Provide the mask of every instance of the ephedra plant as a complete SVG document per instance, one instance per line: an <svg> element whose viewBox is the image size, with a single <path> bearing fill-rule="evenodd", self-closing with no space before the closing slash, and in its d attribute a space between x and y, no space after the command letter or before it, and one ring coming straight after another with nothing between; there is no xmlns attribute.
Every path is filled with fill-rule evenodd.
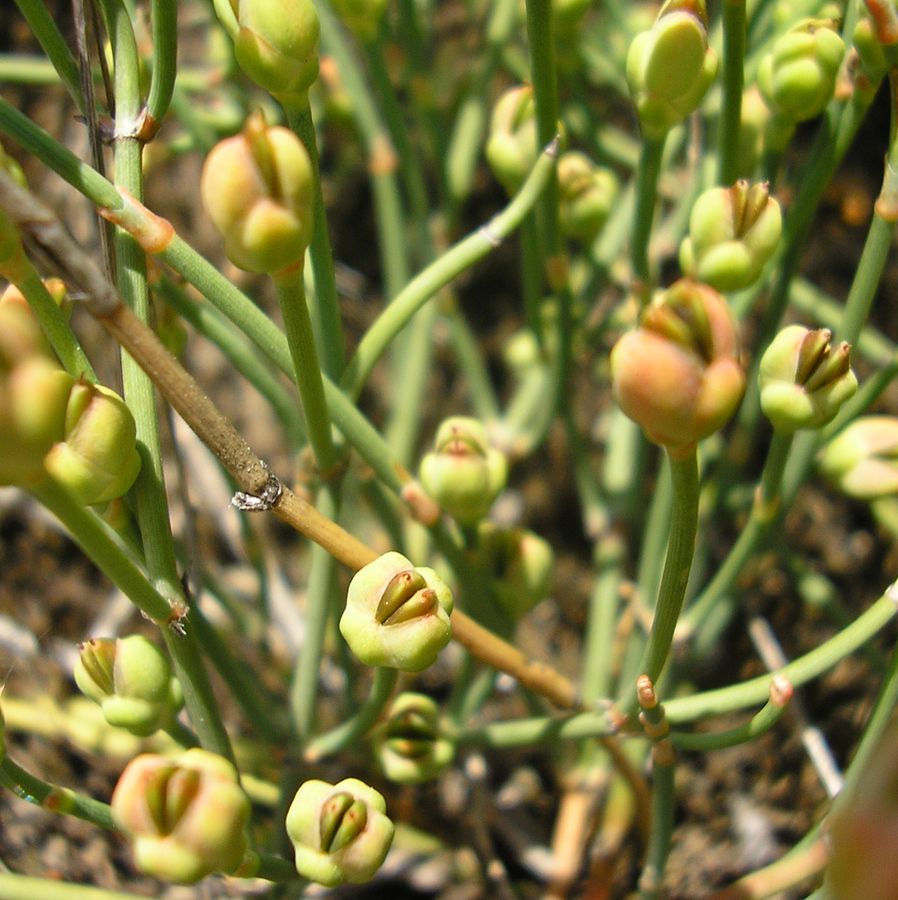
<svg viewBox="0 0 898 900"><path fill-rule="evenodd" d="M9 822L31 803L54 815L86 819L134 862L111 886L146 891L149 877L223 895L299 896L313 884L382 896L661 896L893 898L897 882L894 707L898 694L895 566L885 552L898 534L898 418L889 411L897 348L883 279L898 210L895 128L898 15L890 0L621 3L577 1L148 0L19 1L4 21L14 39L0 61L0 273L9 284L0 300L0 477L16 515L51 514L130 606L90 631L109 589L82 584L80 644L65 656L66 689L50 693L18 658L1 701L0 772ZM768 843L744 847L731 836L747 828L733 780L720 779L699 813L714 761L735 748L759 780L796 779L803 734L823 782L776 795L776 823L753 810ZM864 242L845 277L818 283L812 247L833 230L832 197L854 155L868 166L851 217ZM41 870L17 857L7 839L0 897L97 897L77 873ZM865 529L878 549L852 568L811 552L853 528ZM838 717L825 679L839 666L857 666L849 716ZM79 764L63 784L24 750L36 740ZM49 604L38 588L3 611L14 631L26 604Z"/></svg>

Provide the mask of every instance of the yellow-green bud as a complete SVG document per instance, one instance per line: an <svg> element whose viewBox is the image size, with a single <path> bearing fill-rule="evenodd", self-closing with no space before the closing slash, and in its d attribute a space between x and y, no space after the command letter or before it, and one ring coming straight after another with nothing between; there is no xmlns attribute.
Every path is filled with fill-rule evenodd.
<svg viewBox="0 0 898 900"><path fill-rule="evenodd" d="M532 532L521 528L502 529L488 522L483 522L478 530L479 540L487 570L492 577L492 584L496 597L509 619L515 621L527 613L547 596L554 566L554 554L548 542Z"/></svg>
<svg viewBox="0 0 898 900"><path fill-rule="evenodd" d="M27 300L15 285L10 284L0 296L0 368L7 368L26 358L37 354L45 356L50 359L55 359L49 344ZM48 279L44 285L61 307L66 297L65 285L58 279Z"/></svg>
<svg viewBox="0 0 898 900"><path fill-rule="evenodd" d="M446 511L462 525L474 525L486 516L494 500L505 486L507 475L507 461L503 453L489 446L485 427L474 418L457 416L444 420L436 434L433 451L424 456L420 464L419 478L423 487Z"/></svg>
<svg viewBox="0 0 898 900"><path fill-rule="evenodd" d="M68 398L74 382L71 376L44 355L32 355L7 368L6 341L11 335L0 333L0 463L0 484L28 485L45 478L44 457L54 444L63 438Z"/></svg>
<svg viewBox="0 0 898 900"><path fill-rule="evenodd" d="M210 152L203 169L200 188L205 209L225 241L225 251L235 265L253 272L261 272L274 275L301 262L312 235L313 221L313 173L308 155L298 136L284 127L267 127L262 113L249 117L242 133L221 142Z"/></svg>
<svg viewBox="0 0 898 900"><path fill-rule="evenodd" d="M562 155L558 163L558 174L560 201L559 215L561 228L564 233L585 243L590 243L597 235L607 219L617 197L618 185L616 177L610 169L597 166L583 153L571 151Z"/></svg>
<svg viewBox="0 0 898 900"><path fill-rule="evenodd" d="M798 123L818 116L832 98L839 69L845 52L844 43L829 20L805 19L775 40L771 49L762 59L758 69L757 82L762 95L776 118L790 124Z"/></svg>
<svg viewBox="0 0 898 900"><path fill-rule="evenodd" d="M736 326L723 297L709 286L683 278L665 291L659 293L643 314L640 326L619 338L610 357L614 393L623 411L643 428L649 438L675 454L689 452L697 442L722 427L734 412L743 394L746 377L738 360L738 338Z"/></svg>
<svg viewBox="0 0 898 900"><path fill-rule="evenodd" d="M817 429L831 421L842 406L857 390L857 380L850 366L850 346L845 342L833 347L830 342L833 334L827 329L810 330L799 325L791 325L780 331L762 356L759 372L761 408L777 430L787 433L800 429Z"/></svg>
<svg viewBox="0 0 898 900"><path fill-rule="evenodd" d="M487 161L496 177L510 196L516 192L536 162L538 147L533 91L529 85L508 88L497 101L492 113L488 138L485 150Z"/></svg>
<svg viewBox="0 0 898 900"><path fill-rule="evenodd" d="M778 246L782 231L782 217L779 203L770 197L767 183L750 184L747 180L740 180L728 188L716 187L703 192L694 203L690 214L689 235L680 246L680 263L684 274L723 292L740 290L751 286L760 276L764 267Z"/></svg>
<svg viewBox="0 0 898 900"><path fill-rule="evenodd" d="M100 706L108 723L125 729L138 736L147 736L170 725L183 701L180 685L173 675L167 657L150 641L139 634L118 639L108 638L91 639L79 646L79 658L74 667L74 679L80 690L88 697Z"/></svg>
<svg viewBox="0 0 898 900"><path fill-rule="evenodd" d="M233 39L237 61L249 77L281 102L304 106L308 101L308 91L318 74L319 20L312 0L214 0L216 11L222 23Z"/></svg>
<svg viewBox="0 0 898 900"><path fill-rule="evenodd" d="M387 6L387 0L333 0L332 5L336 13L350 31L366 42L372 42L377 36L379 27Z"/></svg>
<svg viewBox="0 0 898 900"><path fill-rule="evenodd" d="M717 54L708 46L708 23L704 0L666 0L651 29L637 35L631 43L626 59L626 75L632 98L645 136L658 140L696 109L716 75L718 64Z"/></svg>
<svg viewBox="0 0 898 900"><path fill-rule="evenodd" d="M347 778L334 785L318 780L306 781L297 791L286 816L286 829L295 851L295 863L298 873L309 880L331 887L344 883L362 883L370 880L382 864L391 845L395 829L386 813L386 805L382 794L357 779Z"/></svg>
<svg viewBox="0 0 898 900"><path fill-rule="evenodd" d="M340 630L355 655L366 665L395 668L405 671L419 671L431 665L451 637L450 615L453 605L451 592L433 569L413 566L409 560L397 552L388 552L359 570L350 582L346 605L339 624Z"/></svg>
<svg viewBox="0 0 898 900"><path fill-rule="evenodd" d="M454 744L440 734L439 708L432 698L418 693L404 692L395 699L387 712L385 721L375 730L372 736L375 754L386 777L395 782L403 784L416 784L433 778L449 765L454 755Z"/></svg>
<svg viewBox="0 0 898 900"><path fill-rule="evenodd" d="M44 460L45 467L53 478L68 489L79 501L87 505L104 503L123 495L132 485L140 469L141 463L136 444L136 426L132 415L122 399L114 391L101 385L79 382L72 387L66 410L63 439L51 449Z"/></svg>
<svg viewBox="0 0 898 900"><path fill-rule="evenodd" d="M873 500L892 495L898 494L898 418L887 416L867 416L858 418L837 435L823 450L819 458L819 466L823 474L849 496L863 500Z"/></svg>
<svg viewBox="0 0 898 900"><path fill-rule="evenodd" d="M239 785L236 769L225 759L200 748L193 748L173 759L154 754L140 755L130 762L120 777L111 799L112 814L116 825L133 840L136 866L146 874L165 880L191 884L214 872L231 873L241 864L247 844L245 831L250 811L249 800Z"/></svg>

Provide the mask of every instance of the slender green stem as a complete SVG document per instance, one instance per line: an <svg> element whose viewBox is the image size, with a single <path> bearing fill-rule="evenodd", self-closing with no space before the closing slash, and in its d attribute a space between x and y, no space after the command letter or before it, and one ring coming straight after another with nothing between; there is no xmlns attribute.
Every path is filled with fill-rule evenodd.
<svg viewBox="0 0 898 900"><path fill-rule="evenodd" d="M178 607L186 607L179 576L169 520L153 382L129 353L122 352L122 368L125 399L134 417L142 465L133 489L144 554L150 579ZM115 65L116 117L115 170L117 183L139 201L143 192L140 141L135 137L141 111L138 58L131 21L123 4L117 0L105 0L104 12L112 41ZM187 709L202 746L233 761L233 753L192 629L182 624L181 630L163 628L163 637L182 685ZM118 228L115 234L117 265L117 287L122 298L144 325L151 319L145 254L133 236Z"/></svg>
<svg viewBox="0 0 898 900"><path fill-rule="evenodd" d="M676 756L668 739L669 725L666 720L664 707L659 703L653 682L645 676L639 676L636 689L640 708L640 721L647 736L651 739L652 777L651 826L649 830L648 845L639 884L639 896L645 900L656 900L663 895L664 875L670 851L675 809L675 778Z"/></svg>
<svg viewBox="0 0 898 900"><path fill-rule="evenodd" d="M41 0L15 0L18 8L52 64L73 100L79 112L83 114L85 110L85 104L80 82L79 67L69 47L61 33L49 7Z"/></svg>
<svg viewBox="0 0 898 900"><path fill-rule="evenodd" d="M328 620L333 610L336 591L336 559L317 543L310 547L309 577L306 594L305 625L304 641L292 681L290 702L293 724L301 746L311 738L316 718L316 704L319 693L320 671ZM316 508L330 519L335 518L339 508L338 488L334 485L325 485L317 493Z"/></svg>
<svg viewBox="0 0 898 900"><path fill-rule="evenodd" d="M551 0L527 0L526 4L528 40L537 130L538 148L546 146L558 131L559 112L555 53L554 20ZM543 250L547 258L558 252L561 246L560 232L558 226L558 187L556 173L553 172L539 201L542 239L546 242Z"/></svg>
<svg viewBox="0 0 898 900"><path fill-rule="evenodd" d="M8 872L0 872L0 895L6 900L33 900L40 897L56 900L141 900L146 895L139 895L128 892L116 891L86 885L65 883L55 878L43 878L20 875Z"/></svg>
<svg viewBox="0 0 898 900"><path fill-rule="evenodd" d="M639 897L645 900L654 900L663 896L663 877L671 847L675 807L675 764L673 754L669 753L669 760L660 761L659 754L654 754L650 836L645 865L640 880Z"/></svg>
<svg viewBox="0 0 898 900"><path fill-rule="evenodd" d="M514 0L498 0L490 5L489 17L485 29L486 49L480 60L477 68L470 76L456 114L444 159L449 201L457 208L470 193L477 162L482 146L488 115L484 94L483 86L491 83L495 72L501 62L502 55L513 35L513 30L517 25L518 3Z"/></svg>
<svg viewBox="0 0 898 900"><path fill-rule="evenodd" d="M335 728L314 738L306 747L305 759L310 762L316 762L345 748L367 733L377 720L390 698L397 681L398 673L394 669L376 668L368 696L355 713Z"/></svg>
<svg viewBox="0 0 898 900"><path fill-rule="evenodd" d="M86 196L99 207L109 209L120 209L123 205L122 197L112 183L62 145L8 102L5 98L0 97L0 129Z"/></svg>
<svg viewBox="0 0 898 900"><path fill-rule="evenodd" d="M152 36L152 56L150 85L146 106L146 111L151 120L151 133L159 126L168 108L173 94L177 70L177 11L178 5L170 0L152 0L151 8Z"/></svg>
<svg viewBox="0 0 898 900"><path fill-rule="evenodd" d="M604 712L587 712L563 718L545 717L524 718L450 731L449 736L454 742L496 749L532 745L553 746L556 741L582 739L611 736L617 732L610 716Z"/></svg>
<svg viewBox="0 0 898 900"><path fill-rule="evenodd" d="M771 699L750 719L741 725L722 731L689 733L672 731L668 738L675 748L688 751L704 752L732 747L753 740L766 732L778 722L786 708L786 704L777 699Z"/></svg>
<svg viewBox="0 0 898 900"><path fill-rule="evenodd" d="M728 592L763 540L770 535L780 514L781 506L781 487L794 436L775 429L748 522L741 530L737 539L710 581L683 617L683 624L691 630L699 625L724 594Z"/></svg>
<svg viewBox="0 0 898 900"><path fill-rule="evenodd" d="M88 381L96 383L97 377L87 356L69 325L64 314L29 261L27 265L28 272L24 279L18 281L16 285L26 298L50 344L66 371L75 378L83 377Z"/></svg>
<svg viewBox="0 0 898 900"><path fill-rule="evenodd" d="M681 457L668 453L673 493L673 509L670 535L652 627L639 665L639 674L648 676L652 683L656 683L667 660L685 594L695 546L698 514L699 485L696 453L694 447ZM636 697L629 685L624 685L623 707L631 711L635 708Z"/></svg>
<svg viewBox="0 0 898 900"><path fill-rule="evenodd" d="M319 471L325 479L333 475L337 462L337 454L332 440L331 424L311 322L305 295L305 289L301 268L275 279L281 309L294 368L295 379L300 393L306 429Z"/></svg>
<svg viewBox="0 0 898 900"><path fill-rule="evenodd" d="M32 804L60 814L72 815L105 829L114 829L110 808L107 804L79 794L72 790L47 783L19 766L8 755L0 763L0 781L20 798Z"/></svg>
<svg viewBox="0 0 898 900"><path fill-rule="evenodd" d="M777 673L766 674L730 686L667 701L665 705L668 720L672 723L681 723L730 712L742 708L763 703L769 695L771 681L779 673L796 687L808 682L834 666L869 640L894 618L898 610L897 591L893 586L857 619L832 638L787 665Z"/></svg>
<svg viewBox="0 0 898 900"><path fill-rule="evenodd" d="M190 618L197 640L258 734L263 738L275 744L283 740L289 729L284 717L272 696L266 692L257 673L244 662L236 658L227 642L209 622L198 606L191 608Z"/></svg>
<svg viewBox="0 0 898 900"><path fill-rule="evenodd" d="M48 479L40 485L32 487L31 491L37 499L59 519L85 553L123 593L127 595L143 614L164 628L177 616L171 604L150 582L134 563L125 550L113 536L114 532L92 512L76 501L60 486Z"/></svg>
<svg viewBox="0 0 898 900"><path fill-rule="evenodd" d="M506 208L474 233L460 241L414 278L380 315L362 339L353 358L350 362L341 383L349 396L357 396L376 362L393 339L408 322L418 309L454 278L491 252L519 225L545 187L555 167L558 146L554 141L543 153L519 192Z"/></svg>
<svg viewBox="0 0 898 900"><path fill-rule="evenodd" d="M641 147L636 177L636 202L632 222L630 256L634 282L634 291L644 305L651 294L652 278L649 250L650 239L657 200L657 192L665 141L665 137L660 139L644 137Z"/></svg>
<svg viewBox="0 0 898 900"><path fill-rule="evenodd" d="M625 556L625 546L621 535L611 532L598 541L594 552L596 576L589 609L588 624L585 640L581 695L587 705L610 693L612 686L612 670L613 650L619 606L620 587L623 575L622 567Z"/></svg>
<svg viewBox="0 0 898 900"><path fill-rule="evenodd" d="M336 379L342 371L344 364L343 337L332 250L322 190L316 134L309 106L305 105L301 110L289 105L286 109L288 121L305 146L313 165L314 179L314 212L312 242L309 249L315 284L317 323L324 371Z"/></svg>
<svg viewBox="0 0 898 900"><path fill-rule="evenodd" d="M722 9L724 46L723 53L723 96L718 135L718 184L730 185L740 177L750 175L738 171L738 154L741 123L741 107L744 78L744 65L746 41L746 0L723 0Z"/></svg>

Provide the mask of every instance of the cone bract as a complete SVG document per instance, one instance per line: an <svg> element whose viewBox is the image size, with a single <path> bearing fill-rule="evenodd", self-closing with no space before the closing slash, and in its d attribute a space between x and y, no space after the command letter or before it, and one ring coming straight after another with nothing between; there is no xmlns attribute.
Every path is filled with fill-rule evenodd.
<svg viewBox="0 0 898 900"><path fill-rule="evenodd" d="M823 474L840 488L846 495L863 500L873 500L898 493L898 418L887 416L865 416L857 419L840 432L823 450L819 458L819 466Z"/></svg>
<svg viewBox="0 0 898 900"><path fill-rule="evenodd" d="M296 793L286 816L286 830L294 847L296 869L303 877L329 887L344 883L362 883L370 880L382 864L391 845L395 829L386 813L386 805L382 794L357 779L347 778L334 785L320 780L306 781Z"/></svg>
<svg viewBox="0 0 898 900"><path fill-rule="evenodd" d="M345 609L340 620L339 628L354 654L366 665L388 667L408 671L419 671L432 664L451 636L450 615L453 605L451 591L432 568L413 566L409 560L397 552L388 552L359 570L350 582Z"/></svg>
<svg viewBox="0 0 898 900"><path fill-rule="evenodd" d="M242 861L247 844L245 831L250 811L249 800L239 785L236 769L226 759L199 748L193 748L172 759L155 754L143 754L130 762L119 779L111 800L112 814L117 826L132 838L137 867L145 873L165 880L191 884L214 872L231 873Z"/></svg>
<svg viewBox="0 0 898 900"><path fill-rule="evenodd" d="M214 0L219 17L233 39L237 61L249 77L279 100L304 106L308 101L308 91L318 74L318 56L319 24L317 13L311 0Z"/></svg>
<svg viewBox="0 0 898 900"><path fill-rule="evenodd" d="M583 153L571 151L562 155L558 163L559 198L560 202L559 214L561 229L565 234L585 242L590 242L595 238L607 219L616 200L618 189L617 179L611 170L597 166Z"/></svg>
<svg viewBox="0 0 898 900"><path fill-rule="evenodd" d="M0 333L0 464L0 484L26 485L35 483L45 477L44 458L53 445L63 438L67 403L74 379L40 352L17 361L13 357L22 347L21 334ZM14 365L6 367L12 355Z"/></svg>
<svg viewBox="0 0 898 900"><path fill-rule="evenodd" d="M830 343L831 333L826 329L811 330L799 325L790 325L780 331L762 356L759 371L761 409L778 430L789 433L799 429L819 428L831 421L842 406L857 391L857 380L850 366L850 351L847 342L832 348Z"/></svg>
<svg viewBox="0 0 898 900"><path fill-rule="evenodd" d="M438 502L441 507L463 525L473 525L485 517L495 499L505 486L507 475L507 461L503 453L489 446L486 430L478 420L468 417L454 416L441 423L434 440L434 449L423 457L419 470L419 478L424 489Z"/></svg>
<svg viewBox="0 0 898 900"><path fill-rule="evenodd" d="M274 274L301 262L312 235L313 219L313 174L308 154L298 137L287 128L267 126L259 113L249 118L243 132L221 142L211 151L204 164L200 187L204 206L225 243L225 251L234 264L249 271Z"/></svg>
<svg viewBox="0 0 898 900"><path fill-rule="evenodd" d="M416 784L433 778L450 763L454 755L454 744L440 734L439 707L433 699L425 695L406 691L395 699L388 710L385 721L375 730L373 737L375 754L386 777L400 784Z"/></svg>
<svg viewBox="0 0 898 900"><path fill-rule="evenodd" d="M612 388L622 410L642 427L650 439L675 453L689 450L700 440L722 427L736 409L744 391L745 375L739 362L737 329L723 297L707 285L682 279L657 296L643 314L640 325L619 339L611 353Z"/></svg>
<svg viewBox="0 0 898 900"><path fill-rule="evenodd" d="M716 75L718 62L716 53L708 46L707 16L703 0L667 0L650 29L637 35L630 44L626 62L626 75L631 94L644 133L647 137L659 139L696 109Z"/></svg>
<svg viewBox="0 0 898 900"><path fill-rule="evenodd" d="M92 639L81 645L79 658L74 667L74 679L82 692L101 707L108 724L124 728L137 736L147 736L170 724L182 704L181 686L173 676L168 659L151 641L139 634L118 639L108 638Z"/></svg>
<svg viewBox="0 0 898 900"><path fill-rule="evenodd" d="M485 151L487 160L494 174L510 196L516 192L536 162L538 145L533 92L529 85L512 87L505 91L496 103L491 116L488 138Z"/></svg>
<svg viewBox="0 0 898 900"><path fill-rule="evenodd" d="M690 216L689 233L680 247L680 263L684 274L723 292L739 290L749 287L757 280L779 244L782 231L782 216L778 202L769 196L767 185L762 183L751 185L744 179L727 188L716 187L703 192L694 203Z"/></svg>
<svg viewBox="0 0 898 900"><path fill-rule="evenodd" d="M132 485L140 469L141 463L136 444L136 426L132 415L122 399L114 391L101 385L79 382L72 387L66 409L64 438L50 450L44 461L46 469L54 479L64 486L81 502L88 505L108 502L123 495Z"/></svg>
<svg viewBox="0 0 898 900"><path fill-rule="evenodd" d="M514 622L547 597L554 564L554 554L548 542L531 531L520 528L499 528L491 523L483 522L478 530L479 542L487 569L491 573L493 590L506 615Z"/></svg>
<svg viewBox="0 0 898 900"><path fill-rule="evenodd" d="M762 59L758 69L757 82L762 95L775 116L784 122L797 123L819 116L833 96L836 79L845 51L843 40L827 20L805 19L776 39L771 49Z"/></svg>

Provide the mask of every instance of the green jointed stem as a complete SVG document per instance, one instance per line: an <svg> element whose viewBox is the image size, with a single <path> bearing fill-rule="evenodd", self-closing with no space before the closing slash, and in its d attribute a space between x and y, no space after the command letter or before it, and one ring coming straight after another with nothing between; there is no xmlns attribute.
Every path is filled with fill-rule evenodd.
<svg viewBox="0 0 898 900"><path fill-rule="evenodd" d="M0 895L7 900L33 900L40 897L56 900L143 900L144 895L139 895L128 892L114 891L92 886L65 883L55 879L25 876L3 871L0 875Z"/></svg>
<svg viewBox="0 0 898 900"><path fill-rule="evenodd" d="M99 207L109 209L120 209L123 204L122 198L113 184L76 156L4 99L0 96L0 130L6 134L39 159Z"/></svg>
<svg viewBox="0 0 898 900"><path fill-rule="evenodd" d="M148 580L117 541L109 527L91 511L76 501L60 486L48 479L43 484L31 488L31 493L62 522L74 539L86 554L122 592L126 594L144 615L163 627L173 619L173 610L171 604Z"/></svg>
<svg viewBox="0 0 898 900"><path fill-rule="evenodd" d="M276 704L273 697L266 692L254 670L236 657L225 639L208 621L199 607L193 606L190 612L190 621L198 642L242 709L259 736L274 743L281 742L289 730L280 709Z"/></svg>
<svg viewBox="0 0 898 900"><path fill-rule="evenodd" d="M645 865L641 874L639 897L645 900L654 900L664 895L663 878L670 851L676 803L675 792L675 765L673 759L668 762L661 763L655 753L652 774L651 830Z"/></svg>
<svg viewBox="0 0 898 900"><path fill-rule="evenodd" d="M330 419L310 317L306 300L304 283L301 269L295 269L290 274L277 277L275 281L294 369L295 379L300 393L306 429L319 471L325 479L332 474L337 464L337 456L332 437Z"/></svg>
<svg viewBox="0 0 898 900"><path fill-rule="evenodd" d="M294 370L287 339L272 321L244 294L227 280L220 272L179 237L175 235L160 256L195 287L258 346L279 369L292 378ZM388 448L379 434L348 398L328 377L324 375L324 388L328 409L340 431L373 469L381 480L394 491L400 491L404 482L397 471Z"/></svg>
<svg viewBox="0 0 898 900"><path fill-rule="evenodd" d="M167 0L151 0L152 44L151 77L146 109L148 114L157 125L161 122L171 102L177 71L177 12L178 4Z"/></svg>
<svg viewBox="0 0 898 900"><path fill-rule="evenodd" d="M680 458L668 453L673 493L673 509L668 546L652 625L637 674L648 676L652 683L656 683L667 660L685 594L694 552L698 515L699 483L696 453L694 448ZM636 698L631 685L623 685L622 707L632 712L635 708Z"/></svg>
<svg viewBox="0 0 898 900"><path fill-rule="evenodd" d="M306 760L314 762L346 748L369 731L379 717L390 698L398 678L398 671L393 669L377 668L375 670L369 694L357 711L338 726L316 737L308 744L304 755Z"/></svg>
<svg viewBox="0 0 898 900"><path fill-rule="evenodd" d="M38 274L29 261L27 265L28 275L16 285L26 298L50 344L66 371L75 378L83 377L90 382L97 382L97 377L91 364L74 333L71 329L64 314L47 289Z"/></svg>
<svg viewBox="0 0 898 900"><path fill-rule="evenodd" d="M817 677L863 645L893 619L898 611L898 590L893 585L867 610L837 635L803 656L791 662L777 673L768 674L726 687L681 698L675 698L665 703L667 718L672 724L686 722L726 713L765 702L769 695L771 680L779 673L797 687Z"/></svg>
<svg viewBox="0 0 898 900"><path fill-rule="evenodd" d="M105 829L114 829L110 807L106 804L81 795L69 789L50 784L33 775L20 767L7 756L0 763L0 782L15 793L19 798L48 810L77 817Z"/></svg>
<svg viewBox="0 0 898 900"><path fill-rule="evenodd" d="M318 544L312 544L309 549L310 559L310 571L306 594L305 625L304 641L293 676L290 693L290 703L293 725L301 748L314 732L320 681L320 672L327 626L336 593L336 559ZM316 508L330 519L335 518L339 507L338 486L331 484L319 489L316 499Z"/></svg>
<svg viewBox="0 0 898 900"><path fill-rule="evenodd" d="M718 135L718 183L726 186L751 173L738 171L738 156L742 97L744 81L744 64L746 41L746 0L723 0L722 9L724 47L723 54L723 96Z"/></svg>
<svg viewBox="0 0 898 900"><path fill-rule="evenodd" d="M498 0L490 5L489 17L486 24L486 52L481 56L476 69L470 74L453 123L444 158L449 203L456 207L469 195L486 128L488 113L482 86L492 83L494 74L512 37L513 29L517 26L518 0Z"/></svg>
<svg viewBox="0 0 898 900"><path fill-rule="evenodd" d="M149 578L175 604L184 604L169 520L153 382L128 353L122 353L122 368L125 399L135 419L142 466L132 491L136 500L137 516ZM137 53L130 18L119 0L107 0L103 8L112 40L115 62L116 130L119 135L114 147L116 180L131 196L141 199L143 188L140 142L132 136L139 119L141 108ZM163 627L162 633L183 689L188 714L203 747L233 761L233 753L190 623L178 631ZM151 320L145 254L131 235L119 228L115 235L118 292L124 301L145 325Z"/></svg>
<svg viewBox="0 0 898 900"><path fill-rule="evenodd" d="M700 625L708 613L731 588L747 563L753 556L761 542L770 535L778 520L781 507L781 486L786 465L793 442L793 434L774 430L758 489L748 521L713 577L683 617L684 624L693 628Z"/></svg>
<svg viewBox="0 0 898 900"><path fill-rule="evenodd" d="M493 748L513 747L531 745L552 746L559 740L576 740L599 737L609 737L617 732L611 716L604 712L589 712L562 718L544 717L524 718L451 731L448 735L455 742Z"/></svg>
<svg viewBox="0 0 898 900"><path fill-rule="evenodd" d="M41 0L16 0L16 4L65 86L80 113L84 113L85 105L80 80L79 67L59 29L47 5Z"/></svg>
<svg viewBox="0 0 898 900"><path fill-rule="evenodd" d="M314 278L317 303L317 321L324 371L333 378L338 378L344 367L343 337L335 275L335 270L321 184L317 140L310 109L307 104L301 110L288 105L286 111L289 124L303 142L313 166L314 180L314 203L312 240L309 250Z"/></svg>
<svg viewBox="0 0 898 900"><path fill-rule="evenodd" d="M458 275L492 252L521 222L533 206L554 171L557 154L557 142L553 142L543 152L521 189L505 209L471 235L461 240L415 277L380 315L362 339L355 355L348 366L341 383L348 395L353 398L361 391L374 365L392 341L420 307Z"/></svg>
<svg viewBox="0 0 898 900"><path fill-rule="evenodd" d="M743 724L724 731L687 733L672 731L668 737L674 747L681 750L706 752L731 747L751 741L768 731L782 716L786 708L786 704L770 700L749 720Z"/></svg>
<svg viewBox="0 0 898 900"><path fill-rule="evenodd" d="M649 255L649 245L657 198L658 181L660 174L665 138L658 139L643 137L636 177L636 202L632 223L630 252L631 264L635 283L634 290L644 305L647 302L651 292L652 279Z"/></svg>

